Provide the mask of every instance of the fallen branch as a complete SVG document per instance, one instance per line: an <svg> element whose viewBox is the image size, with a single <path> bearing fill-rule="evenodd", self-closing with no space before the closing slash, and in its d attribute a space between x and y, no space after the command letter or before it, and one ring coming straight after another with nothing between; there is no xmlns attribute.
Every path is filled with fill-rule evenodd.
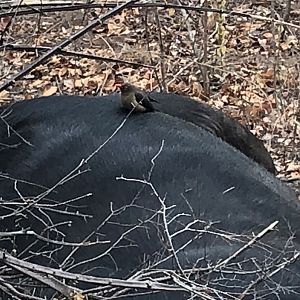
<svg viewBox="0 0 300 300"><path fill-rule="evenodd" d="M76 56L80 58L84 58L97 60L115 63L119 63L129 65L140 67L144 67L148 68L155 69L155 66L139 63L117 59L100 56L78 52L76 51L70 51L59 49L57 49L56 54L60 54L66 56ZM35 47L24 45L11 44L7 44L0 47L1 50L1 48L9 50L21 51L32 52L34 53L39 52L43 52L51 50L51 47L41 46L35 46Z"/></svg>
<svg viewBox="0 0 300 300"><path fill-rule="evenodd" d="M89 283L101 285L118 287L135 288L148 289L170 291L174 291L185 290L175 285L160 283L150 280L139 281L137 280L126 280L110 278L103 278L99 277L80 274L72 273L58 269L47 267L32 263L16 258L9 254L5 252L0 250L0 261L9 266L16 269L17 267L24 268L30 271L35 272L46 274L49 276L54 276L59 278L79 281ZM24 270L20 272L24 272Z"/></svg>

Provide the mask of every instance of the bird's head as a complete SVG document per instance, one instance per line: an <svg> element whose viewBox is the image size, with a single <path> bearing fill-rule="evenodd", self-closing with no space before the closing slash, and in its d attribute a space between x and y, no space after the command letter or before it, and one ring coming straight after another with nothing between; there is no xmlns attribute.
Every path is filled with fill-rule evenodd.
<svg viewBox="0 0 300 300"><path fill-rule="evenodd" d="M118 87L122 93L128 93L135 92L135 90L134 86L130 85L132 84L126 83L122 83L124 84L117 84L116 87Z"/></svg>

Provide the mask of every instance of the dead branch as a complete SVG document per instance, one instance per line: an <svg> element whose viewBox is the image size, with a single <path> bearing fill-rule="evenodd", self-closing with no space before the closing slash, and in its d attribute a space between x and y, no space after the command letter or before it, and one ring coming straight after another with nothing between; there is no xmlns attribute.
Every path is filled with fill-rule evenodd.
<svg viewBox="0 0 300 300"><path fill-rule="evenodd" d="M90 241L78 243L67 242L63 240L61 241L57 240L53 240L42 236L31 230L19 230L21 231L7 232L0 232L0 238L3 237L8 237L20 235L31 235L35 237L40 240L44 241L50 244L60 245L64 246L77 247L87 247L93 245L101 244L105 243L109 243L109 241L104 241L90 242Z"/></svg>
<svg viewBox="0 0 300 300"><path fill-rule="evenodd" d="M157 26L158 30L158 36L160 52L160 64L161 76L162 80L161 81L163 89L163 91L165 91L167 90L166 81L166 77L165 58L165 54L164 45L163 41L162 34L161 22L160 22L158 10L156 9L154 13Z"/></svg>
<svg viewBox="0 0 300 300"><path fill-rule="evenodd" d="M276 269L272 272L267 273L260 276L247 287L239 297L238 299L242 300L243 299L247 296L248 292L256 285L267 277L271 277L279 271L288 265L292 263L298 259L300 254L299 252L296 252L293 257L288 260L284 262Z"/></svg>
<svg viewBox="0 0 300 300"><path fill-rule="evenodd" d="M242 247L232 255L224 260L220 262L215 266L214 265L214 269L217 269L229 263L229 261L230 261L235 258L258 241L260 239L270 231L272 231L277 224L278 226L279 221L275 221L267 227L258 234L252 238L249 242Z"/></svg>
<svg viewBox="0 0 300 300"><path fill-rule="evenodd" d="M8 263L9 266L18 271L36 280L41 282L46 285L52 288L66 297L66 298L71 300L74 299L72 296L75 292L82 292L78 289L71 288L55 278L51 276L44 276L35 271L28 270L25 268L11 264Z"/></svg>
<svg viewBox="0 0 300 300"><path fill-rule="evenodd" d="M155 66L139 63L117 59L100 56L74 51L69 51L61 49L57 49L56 54L60 54L66 56L76 56L80 58L92 59L98 61L105 61L111 63L117 63L135 66L140 67L144 67L152 69L155 69ZM43 52L48 51L52 49L51 47L39 46L33 46L35 47L25 45L9 44L0 47L0 49L3 48L9 50L21 51L32 52L36 54L36 52Z"/></svg>
<svg viewBox="0 0 300 300"><path fill-rule="evenodd" d="M291 8L291 0L286 0L286 6L283 19L285 22L288 22L290 16Z"/></svg>
<svg viewBox="0 0 300 300"><path fill-rule="evenodd" d="M11 255L0 250L0 259L3 263L15 268L16 267L24 268L33 272L37 272L64 279L67 279L102 285L120 287L134 288L149 289L171 291L175 291L182 290L181 288L175 285L160 283L151 280L139 281L131 280L127 280L108 278L104 278L86 275L67 272L60 269L56 269L47 267L32 263L22 260L16 258Z"/></svg>
<svg viewBox="0 0 300 300"><path fill-rule="evenodd" d="M10 284L6 282L0 277L0 289L8 295L11 295L14 299L19 300L44 300L43 298L27 295L20 292L14 287Z"/></svg>

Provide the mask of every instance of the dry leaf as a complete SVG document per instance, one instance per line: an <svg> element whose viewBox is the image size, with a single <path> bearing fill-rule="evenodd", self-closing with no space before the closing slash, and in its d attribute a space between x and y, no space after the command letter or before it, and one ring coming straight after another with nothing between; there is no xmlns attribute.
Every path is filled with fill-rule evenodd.
<svg viewBox="0 0 300 300"><path fill-rule="evenodd" d="M64 86L72 90L74 87L74 81L71 79L67 79L63 81Z"/></svg>
<svg viewBox="0 0 300 300"><path fill-rule="evenodd" d="M264 79L273 79L274 77L274 71L273 69L269 69L265 72L259 72L260 77Z"/></svg>
<svg viewBox="0 0 300 300"><path fill-rule="evenodd" d="M267 39L272 39L273 38L273 34L271 32L267 32L262 35Z"/></svg>
<svg viewBox="0 0 300 300"><path fill-rule="evenodd" d="M72 300L82 300L86 299L84 295L83 295L79 292L75 291L72 296Z"/></svg>
<svg viewBox="0 0 300 300"><path fill-rule="evenodd" d="M107 25L108 27L108 35L117 35L123 32L125 29L126 28L123 23L119 20L112 19L110 20L109 21Z"/></svg>
<svg viewBox="0 0 300 300"><path fill-rule="evenodd" d="M51 87L45 90L44 91L42 95L45 96L50 96L56 93L58 89L56 86L51 86Z"/></svg>
<svg viewBox="0 0 300 300"><path fill-rule="evenodd" d="M70 68L69 67L68 71L71 76L74 76L76 73L76 69Z"/></svg>
<svg viewBox="0 0 300 300"><path fill-rule="evenodd" d="M59 74L60 79L61 78L65 75L67 74L68 70L68 68L64 67L62 67L59 71L58 76Z"/></svg>
<svg viewBox="0 0 300 300"><path fill-rule="evenodd" d="M174 16L176 12L174 8L170 8L168 9L167 10L168 14L171 18L172 17Z"/></svg>
<svg viewBox="0 0 300 300"><path fill-rule="evenodd" d="M0 94L0 100L3 99L7 99L9 95L9 92L4 90L5 91L1 91Z"/></svg>
<svg viewBox="0 0 300 300"><path fill-rule="evenodd" d="M300 181L300 172L292 172L289 174L289 178L292 179L299 179Z"/></svg>
<svg viewBox="0 0 300 300"><path fill-rule="evenodd" d="M7 16L5 17L0 18L0 32L4 30L5 30L6 27L9 23L12 17Z"/></svg>
<svg viewBox="0 0 300 300"><path fill-rule="evenodd" d="M81 79L76 79L78 80L75 80L74 86L78 88L82 87L83 86L82 81Z"/></svg>
<svg viewBox="0 0 300 300"><path fill-rule="evenodd" d="M288 172L295 171L300 171L300 164L295 164L292 162L290 163L289 163L286 171Z"/></svg>
<svg viewBox="0 0 300 300"><path fill-rule="evenodd" d="M42 85L45 81L40 79L36 80L30 85L33 87L37 87Z"/></svg>

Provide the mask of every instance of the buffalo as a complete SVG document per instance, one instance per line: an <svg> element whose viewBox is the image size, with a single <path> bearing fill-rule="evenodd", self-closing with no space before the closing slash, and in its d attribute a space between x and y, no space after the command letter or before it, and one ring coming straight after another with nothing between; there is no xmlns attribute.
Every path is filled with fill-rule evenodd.
<svg viewBox="0 0 300 300"><path fill-rule="evenodd" d="M128 114L121 109L118 95L113 94L105 97L54 96L19 102L2 108L0 127L0 266L0 288L4 294L16 297L20 294L38 298L54 296L54 291L60 291L67 299L71 295L63 292L66 286L91 299L271 299L298 299L300 292L300 265L298 261L300 217L300 207L295 193L264 168L218 137L206 126L180 115L180 111L166 112L162 108L154 113ZM162 103L167 99L178 99L176 95L154 94L155 99ZM37 265L49 270L45 279ZM106 279L106 284L97 284L96 278ZM65 279L60 275L54 269L66 275Z"/></svg>

